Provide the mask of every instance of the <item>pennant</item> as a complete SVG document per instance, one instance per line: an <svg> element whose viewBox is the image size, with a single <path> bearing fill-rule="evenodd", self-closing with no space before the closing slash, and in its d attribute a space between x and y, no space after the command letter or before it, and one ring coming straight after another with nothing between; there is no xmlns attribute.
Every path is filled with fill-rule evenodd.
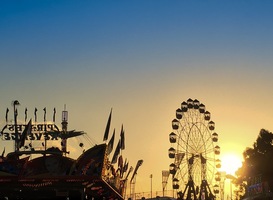
<svg viewBox="0 0 273 200"><path fill-rule="evenodd" d="M37 109L36 107L34 112L35 118L35 122L37 122Z"/></svg>
<svg viewBox="0 0 273 200"><path fill-rule="evenodd" d="M108 144L107 155L108 155L112 152L114 144L115 133L115 129L114 128L113 134Z"/></svg>
<svg viewBox="0 0 273 200"><path fill-rule="evenodd" d="M5 151L5 146L1 156L4 157Z"/></svg>
<svg viewBox="0 0 273 200"><path fill-rule="evenodd" d="M123 168L123 158L121 154L118 159L118 167L121 169ZM121 171L122 171L123 170L121 170Z"/></svg>
<svg viewBox="0 0 273 200"><path fill-rule="evenodd" d="M54 107L53 116L53 121L55 124L55 119L56 109Z"/></svg>
<svg viewBox="0 0 273 200"><path fill-rule="evenodd" d="M25 122L26 124L27 116L27 108L25 108Z"/></svg>
<svg viewBox="0 0 273 200"><path fill-rule="evenodd" d="M117 162L118 156L120 152L120 139L115 150L111 163L113 164Z"/></svg>
<svg viewBox="0 0 273 200"><path fill-rule="evenodd" d="M46 120L46 107L42 110L44 110L44 123Z"/></svg>
<svg viewBox="0 0 273 200"><path fill-rule="evenodd" d="M121 154L118 159L118 169L120 169L120 177L124 176L123 175L123 166L124 168L123 162L123 158Z"/></svg>
<svg viewBox="0 0 273 200"><path fill-rule="evenodd" d="M121 141L121 149L124 150L125 148L125 138L124 134L123 125L122 126L120 135Z"/></svg>
<svg viewBox="0 0 273 200"><path fill-rule="evenodd" d="M128 163L127 159L125 159L125 161L123 169L124 173L128 170L129 161Z"/></svg>
<svg viewBox="0 0 273 200"><path fill-rule="evenodd" d="M127 172L129 163L128 162L126 157L123 167L122 165L121 176L122 179L123 177L123 175Z"/></svg>
<svg viewBox="0 0 273 200"><path fill-rule="evenodd" d="M32 125L31 120L30 118L30 120L26 126L25 127L24 131L22 133L19 143L19 147L20 149L23 145L24 146L27 135L29 135L31 132Z"/></svg>
<svg viewBox="0 0 273 200"><path fill-rule="evenodd" d="M6 119L6 124L8 121L8 115L9 109L7 107L6 111L6 115L5 117Z"/></svg>
<svg viewBox="0 0 273 200"><path fill-rule="evenodd" d="M128 180L128 178L130 174L133 170L133 167L131 166L125 178L124 179L124 180Z"/></svg>
<svg viewBox="0 0 273 200"><path fill-rule="evenodd" d="M138 168L143 164L143 160L138 160L138 161L134 170L133 174L131 178L131 182L134 180L137 173Z"/></svg>
<svg viewBox="0 0 273 200"><path fill-rule="evenodd" d="M112 109L111 109L108 120L105 131L103 141L106 141L108 138L110 127L111 121Z"/></svg>

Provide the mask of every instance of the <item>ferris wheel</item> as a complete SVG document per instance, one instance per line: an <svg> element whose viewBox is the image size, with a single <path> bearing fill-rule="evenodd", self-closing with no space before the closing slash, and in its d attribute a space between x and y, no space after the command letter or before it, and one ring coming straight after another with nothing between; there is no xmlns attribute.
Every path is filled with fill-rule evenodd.
<svg viewBox="0 0 273 200"><path fill-rule="evenodd" d="M178 199L207 200L215 199L215 195L218 193L216 180L214 175L217 174L217 169L221 167L221 163L217 156L220 154L220 148L217 144L218 140L218 134L214 132L215 124L211 119L210 112L205 110L205 105L200 103L196 98L195 100L189 99L181 103L181 107L176 110L176 117L172 122L173 131L169 135L169 139L172 146L168 151L171 162L169 169L173 182L173 187L177 192ZM214 190L210 189L214 186Z"/></svg>

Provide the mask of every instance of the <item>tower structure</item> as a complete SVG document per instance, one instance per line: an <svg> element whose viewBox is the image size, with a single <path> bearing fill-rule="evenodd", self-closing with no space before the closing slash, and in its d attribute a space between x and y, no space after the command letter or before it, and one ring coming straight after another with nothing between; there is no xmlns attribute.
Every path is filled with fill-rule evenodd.
<svg viewBox="0 0 273 200"><path fill-rule="evenodd" d="M62 132L63 136L67 133L68 119L68 111L66 111L66 105L63 112L62 110ZM67 139L66 137L62 137L61 143L62 151L64 154L65 156L67 152Z"/></svg>

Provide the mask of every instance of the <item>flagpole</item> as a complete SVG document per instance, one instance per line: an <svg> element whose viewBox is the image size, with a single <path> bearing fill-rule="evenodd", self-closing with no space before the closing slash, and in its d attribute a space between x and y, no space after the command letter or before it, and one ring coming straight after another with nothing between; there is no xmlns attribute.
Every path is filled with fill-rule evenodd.
<svg viewBox="0 0 273 200"><path fill-rule="evenodd" d="M151 200L152 198L152 181L153 175L152 174L150 175L151 181Z"/></svg>
<svg viewBox="0 0 273 200"><path fill-rule="evenodd" d="M27 108L25 108L25 123L26 125L27 115Z"/></svg>
<svg viewBox="0 0 273 200"><path fill-rule="evenodd" d="M18 100L14 100L16 101L13 101L14 117L14 122L15 138L15 147L14 145L15 151L19 151L18 140L18 136L17 121L17 113L18 115L16 105L20 105L19 101Z"/></svg>
<svg viewBox="0 0 273 200"><path fill-rule="evenodd" d="M8 122L8 115L9 109L7 107L6 112L6 125Z"/></svg>

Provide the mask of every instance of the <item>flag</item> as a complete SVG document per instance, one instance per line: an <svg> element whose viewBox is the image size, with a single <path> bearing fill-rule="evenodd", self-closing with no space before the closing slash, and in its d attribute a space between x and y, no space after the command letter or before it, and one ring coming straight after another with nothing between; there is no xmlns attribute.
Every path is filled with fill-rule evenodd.
<svg viewBox="0 0 273 200"><path fill-rule="evenodd" d="M122 167L121 174L121 179L123 176L125 172L126 174L126 172L128 168L128 163L126 158L124 164Z"/></svg>
<svg viewBox="0 0 273 200"><path fill-rule="evenodd" d="M170 171L168 170L163 170L162 173L162 180L163 190L165 190L165 188L168 182L168 178L170 174Z"/></svg>
<svg viewBox="0 0 273 200"><path fill-rule="evenodd" d="M128 163L127 159L125 159L124 168L123 167L124 174L128 169L129 161Z"/></svg>
<svg viewBox="0 0 273 200"><path fill-rule="evenodd" d="M19 143L19 147L20 149L23 145L24 146L25 141L28 134L29 135L31 132L32 125L31 120L31 118L30 120L27 125L26 125L24 130L21 135L21 137Z"/></svg>
<svg viewBox="0 0 273 200"><path fill-rule="evenodd" d="M117 145L111 162L113 164L117 162L118 156L120 152L120 139Z"/></svg>
<svg viewBox="0 0 273 200"><path fill-rule="evenodd" d="M37 109L36 107L34 112L35 118L35 122L37 122Z"/></svg>
<svg viewBox="0 0 273 200"><path fill-rule="evenodd" d="M120 136L121 138L121 149L124 150L125 148L125 138L124 133L123 126L122 124Z"/></svg>
<svg viewBox="0 0 273 200"><path fill-rule="evenodd" d="M136 165L135 169L131 178L131 182L130 180L131 183L134 179L135 181L135 177L137 173L138 168L143 164L143 160L138 160L137 164Z"/></svg>
<svg viewBox="0 0 273 200"><path fill-rule="evenodd" d="M44 110L44 123L46 120L46 107L42 110Z"/></svg>
<svg viewBox="0 0 273 200"><path fill-rule="evenodd" d="M6 112L6 122L8 122L8 115L9 109L7 107Z"/></svg>
<svg viewBox="0 0 273 200"><path fill-rule="evenodd" d="M121 154L118 159L118 166L121 170L122 172L123 168L123 158Z"/></svg>
<svg viewBox="0 0 273 200"><path fill-rule="evenodd" d="M54 107L53 116L53 121L55 124L55 119L56 109Z"/></svg>
<svg viewBox="0 0 273 200"><path fill-rule="evenodd" d="M5 146L1 156L4 157L5 151Z"/></svg>
<svg viewBox="0 0 273 200"><path fill-rule="evenodd" d="M122 155L120 155L118 159L118 167L120 170L120 177L124 176L123 175L123 170L124 164Z"/></svg>
<svg viewBox="0 0 273 200"><path fill-rule="evenodd" d="M112 151L113 150L114 142L115 134L115 130L114 128L113 134L108 144L107 154L109 155Z"/></svg>
<svg viewBox="0 0 273 200"><path fill-rule="evenodd" d="M27 108L25 108L25 122L26 124L27 116Z"/></svg>
<svg viewBox="0 0 273 200"><path fill-rule="evenodd" d="M108 138L110 127L111 121L112 109L111 109L108 120L105 131L103 141L106 141Z"/></svg>

